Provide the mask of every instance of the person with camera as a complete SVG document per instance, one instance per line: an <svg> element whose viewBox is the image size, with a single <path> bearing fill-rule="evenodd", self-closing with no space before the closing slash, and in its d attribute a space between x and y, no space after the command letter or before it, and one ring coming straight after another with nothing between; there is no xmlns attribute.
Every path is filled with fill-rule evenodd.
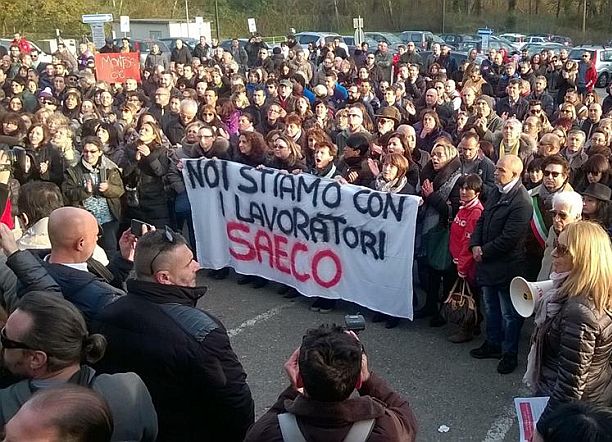
<svg viewBox="0 0 612 442"><path fill-rule="evenodd" d="M89 366L104 356L107 342L103 336L89 333L82 315L72 303L52 293L42 292L30 292L19 301L17 308L9 317L0 335L3 352L3 362L10 372L25 379L0 391L0 428L4 426L37 391L65 384L75 384L90 388L99 393L109 404L114 422L113 441L155 441L157 433L157 418L150 394L140 377L136 373L98 374Z"/></svg>
<svg viewBox="0 0 612 442"><path fill-rule="evenodd" d="M116 253L119 228L119 220L121 220L121 197L125 192L120 172L117 165L103 154L103 146L99 138L94 136L89 136L82 140L82 146L81 160L75 165L66 170L62 189L66 204L83 208L92 213L102 228L103 232L101 240L106 254L111 257Z"/></svg>
<svg viewBox="0 0 612 442"><path fill-rule="evenodd" d="M290 381L290 386L282 392L277 401L251 428L245 437L245 442L286 442L304 440L338 442L345 440L374 442L403 441L407 442L416 440L417 427L416 418L407 400L392 390L384 379L368 369L368 359L362 344L354 333L338 326L322 326L307 332L299 348L293 352L284 367Z"/></svg>
<svg viewBox="0 0 612 442"><path fill-rule="evenodd" d="M124 232L119 241L120 252L105 266L91 258L96 247L99 233L97 221L93 215L84 209L73 207L61 207L51 213L48 220L48 235L51 246L50 253L44 257L44 261L34 259L28 250L20 250L11 231L4 225L0 223L0 246L7 257L7 265L19 278L21 284L28 287L28 282L18 275L32 275L44 269L43 276L50 275L57 284L62 295L80 309L88 323L104 308L124 294L123 285L132 269L134 250L137 239L129 230Z"/></svg>
<svg viewBox="0 0 612 442"><path fill-rule="evenodd" d="M133 371L142 377L152 395L159 418L159 441L208 441L241 442L254 419L254 404L243 367L232 348L227 331L222 322L211 314L196 307L197 302L206 293L206 287L197 286L197 273L200 268L183 236L167 227L143 235L138 241L135 254L135 278L127 282L128 295L105 307L92 326L93 330L104 335L108 339L109 347L104 359L97 366L101 371L111 373Z"/></svg>

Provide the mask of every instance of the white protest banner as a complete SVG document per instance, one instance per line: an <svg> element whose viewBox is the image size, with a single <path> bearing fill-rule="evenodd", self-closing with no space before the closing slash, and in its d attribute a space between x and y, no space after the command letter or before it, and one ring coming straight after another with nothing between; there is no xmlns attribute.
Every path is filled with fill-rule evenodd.
<svg viewBox="0 0 612 442"><path fill-rule="evenodd" d="M184 161L183 173L191 206L200 264L208 268L233 267L238 273L256 275L294 287L302 294L350 301L373 310L399 317L412 319L412 270L416 218L419 197L378 192L367 188L340 184L332 180L320 178L307 174L284 174L272 169L258 169L229 161L198 159Z"/></svg>

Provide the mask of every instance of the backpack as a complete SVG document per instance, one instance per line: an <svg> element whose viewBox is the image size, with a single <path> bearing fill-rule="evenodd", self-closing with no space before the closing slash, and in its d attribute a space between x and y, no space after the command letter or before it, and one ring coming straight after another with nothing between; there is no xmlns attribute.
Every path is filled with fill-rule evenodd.
<svg viewBox="0 0 612 442"><path fill-rule="evenodd" d="M278 414L278 419L283 439L284 442L306 442L306 440L302 434L298 426L296 416L291 413ZM370 420L365 420L354 422L343 442L366 442L375 424L375 419L368 419Z"/></svg>

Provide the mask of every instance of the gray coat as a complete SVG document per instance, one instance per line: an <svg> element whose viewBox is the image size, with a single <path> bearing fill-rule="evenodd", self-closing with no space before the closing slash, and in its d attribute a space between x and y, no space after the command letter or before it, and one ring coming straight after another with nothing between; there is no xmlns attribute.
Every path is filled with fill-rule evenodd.
<svg viewBox="0 0 612 442"><path fill-rule="evenodd" d="M157 416L148 390L140 377L136 373L103 374L97 375L94 369L87 366L82 366L81 385L89 387L98 393L107 401L113 417L114 429L111 440L127 442L136 441L155 441L157 436ZM0 426L3 427L32 396L35 391L31 384L31 380L23 380L0 391Z"/></svg>

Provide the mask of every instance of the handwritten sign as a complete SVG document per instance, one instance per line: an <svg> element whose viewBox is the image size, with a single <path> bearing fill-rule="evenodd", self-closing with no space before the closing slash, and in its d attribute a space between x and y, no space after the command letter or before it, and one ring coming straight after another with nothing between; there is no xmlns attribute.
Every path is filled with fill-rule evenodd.
<svg viewBox="0 0 612 442"><path fill-rule="evenodd" d="M228 161L199 159L185 161L183 172L192 210L200 263L207 268L234 267L238 273L256 275L294 287L304 295L347 300L374 310L400 317L412 318L412 269L416 215L419 201L417 197L378 192L367 188L340 184L334 181L306 174L283 174L271 169L258 169Z"/></svg>
<svg viewBox="0 0 612 442"><path fill-rule="evenodd" d="M140 63L139 54L134 52L128 53L104 53L95 55L96 79L99 81L106 81L112 83L122 83L127 79L135 79L140 82Z"/></svg>

